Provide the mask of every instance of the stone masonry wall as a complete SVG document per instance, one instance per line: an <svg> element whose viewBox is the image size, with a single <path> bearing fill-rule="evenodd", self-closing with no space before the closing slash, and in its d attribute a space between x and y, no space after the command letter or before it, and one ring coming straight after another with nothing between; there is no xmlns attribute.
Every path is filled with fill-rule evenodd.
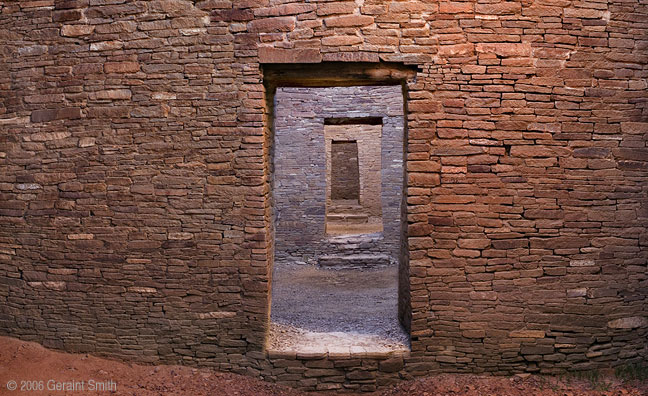
<svg viewBox="0 0 648 396"><path fill-rule="evenodd" d="M401 362L383 368L399 378L438 372L551 372L613 366L648 358L648 274L648 130L647 89L648 7L638 0L591 2L563 0L507 1L451 1L129 0L39 0L0 2L0 332L64 350L87 352L130 360L212 366L313 389L334 377L340 387L381 384L360 359L348 359L343 370L314 368L332 362L309 363L293 377L276 377L271 370L302 359L270 359L264 351L273 248L269 117L263 65L300 63L323 67L333 61L339 74L363 61L368 71L360 79L381 81L401 79L406 91L407 251L409 266L401 270L403 301L410 301L411 351ZM384 62L411 65L417 75L408 77Z"/></svg>
<svg viewBox="0 0 648 396"><path fill-rule="evenodd" d="M275 220L275 260L295 260L316 265L319 257L335 250L330 247L330 237L325 233L326 200L331 196L327 186L327 174L330 169L326 146L336 136L348 136L351 130L359 142L361 168L378 168L377 175L369 176L361 175L361 201L371 216L382 215L383 230L381 238L368 249L368 253L385 253L396 263L399 254L401 218L400 208L403 186L403 100L401 86L381 87L293 88L279 88L275 97L275 129L273 183ZM383 125L324 125L326 118L361 118L376 117L383 120ZM381 161L371 161L377 155Z"/></svg>

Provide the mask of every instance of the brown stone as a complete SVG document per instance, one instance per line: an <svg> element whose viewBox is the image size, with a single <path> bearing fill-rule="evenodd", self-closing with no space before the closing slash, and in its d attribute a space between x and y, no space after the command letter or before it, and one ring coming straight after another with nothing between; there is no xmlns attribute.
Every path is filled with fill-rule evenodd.
<svg viewBox="0 0 648 396"><path fill-rule="evenodd" d="M531 45L527 43L478 43L475 50L479 53L491 54L495 54L502 57L523 57L531 55Z"/></svg>
<svg viewBox="0 0 648 396"><path fill-rule="evenodd" d="M519 14L522 8L521 4L517 2L513 1L505 1L501 2L492 4L484 4L480 3L475 5L475 13L494 15Z"/></svg>
<svg viewBox="0 0 648 396"><path fill-rule="evenodd" d="M322 61L322 55L318 49L281 49L265 47L259 47L259 61L262 63L317 63Z"/></svg>
<svg viewBox="0 0 648 396"><path fill-rule="evenodd" d="M571 237L566 236L562 237L538 238L530 238L530 247L533 248L562 249L569 248L581 248L589 245L589 241L587 238L579 237Z"/></svg>
<svg viewBox="0 0 648 396"><path fill-rule="evenodd" d="M61 27L61 35L68 37L77 37L91 34L94 31L95 27L90 25L65 25Z"/></svg>
<svg viewBox="0 0 648 396"><path fill-rule="evenodd" d="M358 15L343 15L345 16L340 16L325 18L324 22L326 26L331 28L340 27L359 27L369 25L374 22L374 18L370 16Z"/></svg>
<svg viewBox="0 0 648 396"><path fill-rule="evenodd" d="M333 46L339 46L352 45L362 43L362 39L357 36L331 36L322 38L322 45Z"/></svg>
<svg viewBox="0 0 648 396"><path fill-rule="evenodd" d="M277 17L275 18L256 19L248 23L248 31L255 33L285 32L289 32L295 29L295 17Z"/></svg>
<svg viewBox="0 0 648 396"><path fill-rule="evenodd" d="M442 13L454 14L461 13L472 13L474 9L474 4L470 2L463 2L443 1L445 2L440 2L439 7L439 12Z"/></svg>
<svg viewBox="0 0 648 396"><path fill-rule="evenodd" d="M425 186L429 187L438 185L440 182L440 175L433 173L413 173L408 173L408 183L413 186Z"/></svg>
<svg viewBox="0 0 648 396"><path fill-rule="evenodd" d="M31 117L31 122L45 122L60 119L76 119L81 118L81 108L62 108L60 109L56 109L36 110L32 112Z"/></svg>
<svg viewBox="0 0 648 396"><path fill-rule="evenodd" d="M133 73L138 72L140 67L138 62L108 62L104 64L104 69L106 73Z"/></svg>
<svg viewBox="0 0 648 396"><path fill-rule="evenodd" d="M151 364L182 362L260 377L306 390L372 391L403 379L446 371L508 375L519 371L554 373L567 369L595 369L646 359L645 280L648 154L647 148L645 4L612 2L424 1L150 0L41 0L1 3L0 18L0 214L0 333L73 350L88 351ZM362 348L298 349L279 351L268 348L269 314L280 286L274 271L286 262L317 266L324 250L375 256L358 260L364 265L393 265L391 298L411 339L411 350L376 353ZM359 157L380 161L380 175L365 183L337 161L336 190L372 185L339 212L327 210L327 158L326 139L355 140ZM327 234L326 222L357 226L350 235ZM400 137L380 148L370 139ZM278 187L293 186L284 196Z"/></svg>
<svg viewBox="0 0 648 396"><path fill-rule="evenodd" d="M404 365L403 358L401 357L396 357L381 361L379 364L379 370L383 372L394 373L392 372L397 372L403 369Z"/></svg>
<svg viewBox="0 0 648 396"><path fill-rule="evenodd" d="M509 333L509 336L513 338L544 338L545 336L545 331L537 330L517 330Z"/></svg>
<svg viewBox="0 0 648 396"><path fill-rule="evenodd" d="M52 22L59 22L76 21L82 18L81 10L63 10L61 11L54 11L52 15Z"/></svg>

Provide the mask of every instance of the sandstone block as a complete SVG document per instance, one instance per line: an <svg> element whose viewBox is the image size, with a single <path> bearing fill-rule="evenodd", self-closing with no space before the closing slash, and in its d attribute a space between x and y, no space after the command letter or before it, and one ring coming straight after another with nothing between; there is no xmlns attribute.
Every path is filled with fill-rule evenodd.
<svg viewBox="0 0 648 396"><path fill-rule="evenodd" d="M108 62L104 64L104 71L107 73L134 73L139 71L140 67L138 62Z"/></svg>
<svg viewBox="0 0 648 396"><path fill-rule="evenodd" d="M379 364L379 371L391 373L401 371L404 367L403 357L395 357L385 360L381 361Z"/></svg>
<svg viewBox="0 0 648 396"><path fill-rule="evenodd" d="M188 240L193 238L193 234L192 233L182 232L173 232L168 234L168 239L173 240Z"/></svg>
<svg viewBox="0 0 648 396"><path fill-rule="evenodd" d="M607 323L608 327L615 329L631 329L648 326L648 319L644 317L636 316L630 317L622 318L610 321Z"/></svg>
<svg viewBox="0 0 648 396"><path fill-rule="evenodd" d="M439 46L438 55L446 57L453 57L455 56L460 57L467 56L473 54L475 48L473 43L467 43L465 44L461 44L441 45Z"/></svg>
<svg viewBox="0 0 648 396"><path fill-rule="evenodd" d="M303 49L285 49L266 47L259 47L259 61L262 63L318 63L322 61L322 55L318 49L305 48Z"/></svg>
<svg viewBox="0 0 648 396"><path fill-rule="evenodd" d="M486 335L484 330L466 330L462 331L462 336L466 338L472 338L470 339L479 338L484 338Z"/></svg>
<svg viewBox="0 0 648 396"><path fill-rule="evenodd" d="M440 184L440 178L439 174L433 173L412 172L408 174L408 183L413 186L429 187L434 186Z"/></svg>
<svg viewBox="0 0 648 396"><path fill-rule="evenodd" d="M604 11L588 8L573 8L565 8L563 12L564 13L564 17L569 18L597 19L601 19L604 15Z"/></svg>
<svg viewBox="0 0 648 396"><path fill-rule="evenodd" d="M96 99L124 100L130 99L132 95L130 90L126 89L117 89L113 90L98 91L95 95Z"/></svg>
<svg viewBox="0 0 648 396"><path fill-rule="evenodd" d="M289 32L295 29L295 17L277 17L275 18L255 19L248 23L248 31L254 33L288 32Z"/></svg>
<svg viewBox="0 0 648 396"><path fill-rule="evenodd" d="M254 10L255 17L277 16L290 15L302 14L310 12L316 9L318 7L314 4L307 4L293 3L271 7L261 8Z"/></svg>
<svg viewBox="0 0 648 396"><path fill-rule="evenodd" d="M330 28L341 27L358 27L370 25L374 22L374 18L370 16L362 15L345 15L343 16L338 16L326 18L324 20L325 25Z"/></svg>
<svg viewBox="0 0 648 396"><path fill-rule="evenodd" d="M83 36L91 34L94 30L96 26L88 25L65 25L61 27L61 35L67 37L76 37Z"/></svg>
<svg viewBox="0 0 648 396"><path fill-rule="evenodd" d="M60 11L54 11L52 14L52 22L63 22L81 20L82 16L81 10L62 10Z"/></svg>
<svg viewBox="0 0 648 396"><path fill-rule="evenodd" d="M92 234L84 233L81 233L77 234L68 234L67 237L68 239L73 240L87 240L94 239L94 235Z"/></svg>
<svg viewBox="0 0 648 396"><path fill-rule="evenodd" d="M462 2L444 1L439 3L439 12L442 13L452 14L465 13L472 13L474 9L474 4L471 2Z"/></svg>
<svg viewBox="0 0 648 396"><path fill-rule="evenodd" d="M479 53L490 54L494 54L503 57L526 57L531 56L532 52L530 43L478 43L475 50Z"/></svg>
<svg viewBox="0 0 648 396"><path fill-rule="evenodd" d="M120 49L123 47L123 42L119 40L112 40L110 41L106 41L91 43L90 46L90 50L93 51L104 51Z"/></svg>
<svg viewBox="0 0 648 396"><path fill-rule="evenodd" d="M516 338L544 338L545 336L545 332L541 330L516 330L509 333L509 337Z"/></svg>
<svg viewBox="0 0 648 396"><path fill-rule="evenodd" d="M40 122L46 122L59 119L76 119L81 118L81 108L61 108L59 109L54 109L34 110L31 114L31 122L37 123Z"/></svg>
<svg viewBox="0 0 648 396"><path fill-rule="evenodd" d="M518 14L520 13L522 8L520 3L512 1L505 1L503 2L493 3L489 4L479 3L475 5L475 12L480 14L495 15Z"/></svg>
<svg viewBox="0 0 648 396"><path fill-rule="evenodd" d="M322 38L322 44L328 46L342 46L358 44L362 43L362 38L354 35L348 35L344 36L330 36Z"/></svg>
<svg viewBox="0 0 648 396"><path fill-rule="evenodd" d="M95 145L95 138L85 137L79 139L78 146L82 148L86 147L90 147Z"/></svg>
<svg viewBox="0 0 648 396"><path fill-rule="evenodd" d="M476 65L465 65L461 67L462 73L469 74L482 74L486 72L486 66Z"/></svg>

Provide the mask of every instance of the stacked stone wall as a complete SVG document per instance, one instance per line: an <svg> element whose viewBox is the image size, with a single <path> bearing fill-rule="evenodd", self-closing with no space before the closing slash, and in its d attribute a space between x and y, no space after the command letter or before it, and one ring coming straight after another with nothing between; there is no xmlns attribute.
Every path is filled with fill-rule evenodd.
<svg viewBox="0 0 648 396"><path fill-rule="evenodd" d="M648 213L647 6L639 1L580 2L565 0L511 1L328 1L38 0L0 2L0 332L68 351L87 352L130 360L211 366L280 381L296 380L274 377L264 351L272 261L271 120L263 65L335 63L340 74L361 62L374 65L363 79L402 80L406 88L406 250L410 264L401 271L403 299L412 309L401 313L411 325L412 350L398 370L399 377L437 372L552 372L613 366L648 359L647 263L648 257ZM410 65L417 70L415 77L400 73L385 62Z"/></svg>

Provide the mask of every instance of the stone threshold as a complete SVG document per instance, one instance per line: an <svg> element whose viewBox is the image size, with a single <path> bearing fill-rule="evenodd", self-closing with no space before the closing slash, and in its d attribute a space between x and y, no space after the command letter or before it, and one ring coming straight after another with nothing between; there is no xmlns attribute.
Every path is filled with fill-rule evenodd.
<svg viewBox="0 0 648 396"><path fill-rule="evenodd" d="M409 357L410 353L409 348L405 350L375 351L355 349L348 352L350 353L342 352L339 353L334 350L320 351L292 350L266 350L266 356L271 359L300 360L316 360L327 359L332 360L355 359L370 359L383 360L395 357Z"/></svg>
<svg viewBox="0 0 648 396"><path fill-rule="evenodd" d="M410 348L406 341L407 335L403 333L393 338L386 336L380 336L372 334L364 334L353 332L314 332L292 326L273 323L271 329L266 350L269 358L298 359L347 359L354 358L385 359L398 356L409 356Z"/></svg>

